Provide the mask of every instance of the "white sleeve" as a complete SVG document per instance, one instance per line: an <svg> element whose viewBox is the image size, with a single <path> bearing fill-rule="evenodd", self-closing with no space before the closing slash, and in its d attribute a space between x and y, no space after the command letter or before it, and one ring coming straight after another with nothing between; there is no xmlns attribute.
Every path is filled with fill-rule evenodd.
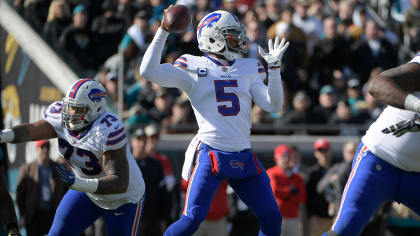
<svg viewBox="0 0 420 236"><path fill-rule="evenodd" d="M160 64L161 56L164 45L169 33L159 28L155 35L153 40L146 51L143 58L142 62L140 66L140 75L145 78L163 87L174 87L179 88L187 92L191 89L192 85L192 79L187 72L182 69L167 63L163 64Z"/></svg>
<svg viewBox="0 0 420 236"><path fill-rule="evenodd" d="M259 106L266 112L278 112L282 109L283 101L283 88L280 73L280 69L268 69L268 86L265 85L261 79L256 79L251 86L250 91L254 102Z"/></svg>
<svg viewBox="0 0 420 236"><path fill-rule="evenodd" d="M106 141L104 143L103 148L103 152L105 152L111 150L116 150L121 148L125 146L128 142L124 125L122 123L119 119L115 119L117 117L114 117L115 120L110 127L106 128L103 134Z"/></svg>
<svg viewBox="0 0 420 236"><path fill-rule="evenodd" d="M59 101L58 101L51 104L43 111L42 118L48 122L54 129L57 132L61 129L63 128L62 123L62 118L61 113L63 108L63 104Z"/></svg>

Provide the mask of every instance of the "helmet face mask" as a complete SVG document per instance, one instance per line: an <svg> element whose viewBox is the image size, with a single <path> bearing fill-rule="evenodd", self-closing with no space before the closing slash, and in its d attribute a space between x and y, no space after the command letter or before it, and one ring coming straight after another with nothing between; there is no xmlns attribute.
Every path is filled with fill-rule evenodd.
<svg viewBox="0 0 420 236"><path fill-rule="evenodd" d="M226 11L216 11L208 14L202 19L197 28L197 38L200 50L204 52L209 52L224 56L226 59L231 60L241 57L241 53L246 53L248 50L248 39L246 35L246 30L244 25L240 23L237 17Z"/></svg>
<svg viewBox="0 0 420 236"><path fill-rule="evenodd" d="M69 99L65 99L64 101L63 99L63 105L62 118L68 129L73 130L77 130L81 129L87 125L89 124L86 118L88 117L89 109L87 106L78 105L74 104L73 105L67 100Z"/></svg>
<svg viewBox="0 0 420 236"><path fill-rule="evenodd" d="M96 81L88 79L84 79L76 81L70 88L63 99L62 121L68 129L73 131L82 129L89 125L105 112L106 106L106 99L105 101L106 94L105 90L101 84Z"/></svg>
<svg viewBox="0 0 420 236"><path fill-rule="evenodd" d="M239 31L236 29L225 29L223 33L225 37L226 43L227 48L232 51L234 52L247 53L248 51L248 41L249 41L245 34L245 30Z"/></svg>

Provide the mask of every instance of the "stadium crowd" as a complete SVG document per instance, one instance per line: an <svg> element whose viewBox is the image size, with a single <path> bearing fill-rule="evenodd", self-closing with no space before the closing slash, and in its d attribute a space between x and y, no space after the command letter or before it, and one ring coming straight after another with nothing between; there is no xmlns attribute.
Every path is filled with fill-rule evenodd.
<svg viewBox="0 0 420 236"><path fill-rule="evenodd" d="M249 42L248 57L259 57L257 45L266 45L267 40L276 36L285 37L292 45L285 55L281 69L286 92L286 102L281 113L267 114L256 105L253 109L253 125L268 125L275 128L281 127L285 124L333 124L337 126L348 124L370 124L380 113L383 107L375 102L367 92L366 83L370 77L410 59L420 47L419 15L420 5L418 0L404 0L394 1L388 19L381 19L367 1L349 0L221 0L216 1L202 0L136 0L111 0L99 1L77 0L16 0L11 3L81 77L94 77L105 86L109 94L109 109L117 113L118 94L117 74L119 62L124 61L124 111L123 118L131 130L152 123L161 123L165 132L183 132L179 127L192 127L187 132L195 131L194 120L187 98L175 89L163 89L146 81L137 72L144 52L160 24L163 10L170 4L187 4L191 9L193 20L191 27L183 34L171 34L163 54L162 61L172 63L183 54L202 55L197 46L195 29L202 16L215 9L224 9L237 15L246 26ZM356 134L348 129L334 134Z"/></svg>
<svg viewBox="0 0 420 236"><path fill-rule="evenodd" d="M10 2L15 8L80 77L95 77L108 91L108 110L118 114L118 86L119 64L123 62L124 107L122 117L130 133L133 154L143 173L146 184L146 202L142 224L143 235L162 235L163 230L177 218L182 209L183 183L177 183L169 158L155 151L161 133L193 132L196 128L192 111L187 97L176 89L166 89L147 81L139 75L138 69L144 53L160 24L163 11L170 4L184 4L189 6L193 15L192 26L183 34L171 34L165 47L163 61L171 64L183 54L202 55L196 45L196 26L203 16L216 9L224 9L237 15L246 26L249 42L248 57L259 57L257 45L266 45L267 40L277 35L286 38L291 44L282 61L281 72L285 90L285 104L281 113L267 113L254 105L252 112L253 124L274 128L292 124L340 126L349 124L368 125L378 117L383 108L367 92L367 81L382 71L408 61L420 48L420 0L395 0L389 19L382 19L368 1L356 0L176 0L107 0L101 1L79 0L15 0ZM276 200L284 217L283 235L319 235L330 227L338 209L343 189L349 174L356 144L352 142L344 144L342 156L333 158L330 143L327 139L318 139L313 146L314 165L306 166L301 163L301 154L297 148L281 145L274 150L273 166L267 166ZM243 203L230 191L228 186L222 185L205 223L209 222L207 230L220 229L221 224L232 235L257 235L258 223ZM419 235L420 222L415 214L398 204L386 204L371 221L363 234L370 235L402 235ZM40 180L40 187L28 184L22 173L17 197L22 218L20 226L39 225L26 219L28 213L31 219L41 219L33 216L51 215L57 196L52 200L51 189L43 190L52 172L46 171ZM40 188L44 197L40 199L38 211L31 212L25 211L29 196L24 187ZM353 129L340 129L339 135L360 135ZM102 232L104 226L99 223L85 235ZM40 143L36 145L40 155L50 146L45 143ZM200 235L214 235L203 229ZM30 166L23 166L22 170L29 171ZM322 131L316 134L330 134Z"/></svg>

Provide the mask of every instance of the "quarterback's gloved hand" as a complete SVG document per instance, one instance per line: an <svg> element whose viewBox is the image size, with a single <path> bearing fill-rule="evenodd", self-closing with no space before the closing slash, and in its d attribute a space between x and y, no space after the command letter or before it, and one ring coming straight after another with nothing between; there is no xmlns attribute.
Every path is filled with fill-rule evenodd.
<svg viewBox="0 0 420 236"><path fill-rule="evenodd" d="M258 47L260 55L262 56L269 66L280 66L283 55L287 49L289 45L289 42L286 43L284 37L282 40L280 44L279 45L279 40L278 36L276 36L274 46L271 39L269 39L268 44L268 53L266 52L259 46Z"/></svg>
<svg viewBox="0 0 420 236"><path fill-rule="evenodd" d="M391 133L397 137L399 137L403 135L408 132L416 132L420 131L420 118L416 113L413 118L409 120L405 120L401 121L382 130L382 132L386 134Z"/></svg>
<svg viewBox="0 0 420 236"><path fill-rule="evenodd" d="M67 169L64 165L60 164L57 164L56 166L57 172L59 175L60 179L67 183L70 187L74 184L75 180L75 176L73 172L67 170Z"/></svg>

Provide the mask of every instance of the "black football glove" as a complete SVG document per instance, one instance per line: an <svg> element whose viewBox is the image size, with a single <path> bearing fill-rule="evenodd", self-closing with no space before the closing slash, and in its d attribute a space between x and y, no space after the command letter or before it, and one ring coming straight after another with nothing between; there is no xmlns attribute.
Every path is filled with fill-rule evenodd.
<svg viewBox="0 0 420 236"><path fill-rule="evenodd" d="M408 132L416 132L420 131L420 118L416 113L413 118L409 120L405 120L401 121L382 130L383 133L387 134L391 133L397 137L399 137L403 135Z"/></svg>

